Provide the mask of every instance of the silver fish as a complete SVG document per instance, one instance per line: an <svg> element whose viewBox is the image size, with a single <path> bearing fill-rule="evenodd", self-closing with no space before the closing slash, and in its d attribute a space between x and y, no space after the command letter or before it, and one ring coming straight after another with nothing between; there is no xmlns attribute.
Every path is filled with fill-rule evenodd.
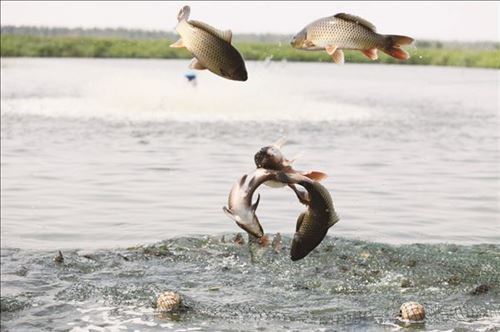
<svg viewBox="0 0 500 332"><path fill-rule="evenodd" d="M327 177L326 173L318 171L298 171L293 169L292 165L295 159L290 160L286 158L281 151L281 147L285 144L286 140L283 137L271 145L263 147L255 154L254 159L257 168L262 168L284 172L289 174L298 173L316 181L321 181ZM294 184L288 184L278 181L271 180L264 183L271 187L278 188L287 185L295 192L300 201L304 203L305 198L302 192L297 189Z"/></svg>
<svg viewBox="0 0 500 332"><path fill-rule="evenodd" d="M374 25L366 20L356 16L344 13L340 13L333 16L322 18L315 21L309 24L296 35L292 39L291 44L294 48L308 50L325 50L332 58L335 63L344 63L344 55L342 49L348 49L361 50L365 56L373 60L378 59L377 48L394 58L405 60L411 56L399 46L403 45L411 44L414 40L408 36L378 34Z"/></svg>
<svg viewBox="0 0 500 332"><path fill-rule="evenodd" d="M300 260L306 256L321 243L327 233L329 228L340 220L334 208L330 193L323 185L297 173L291 174L280 172L277 176L277 180L287 183L294 183L298 184L306 189L308 196L307 209L298 216L296 227L296 231L292 240L291 253L290 252L292 261Z"/></svg>
<svg viewBox="0 0 500 332"><path fill-rule="evenodd" d="M184 6L180 11L178 15L178 22L176 30L182 38L169 47L178 48L186 47L194 56L189 67L198 70L208 69L215 74L231 80L246 81L248 77L244 61L240 53L231 45L232 33L230 30L221 31L205 23L192 20L188 21L190 10L190 6Z"/></svg>
<svg viewBox="0 0 500 332"><path fill-rule="evenodd" d="M260 193L256 201L256 202L252 204L252 198L255 191L261 184L267 181L275 179L277 172L272 170L262 169L256 169L254 172L244 176L232 186L228 199L228 206L223 208L224 212L232 219L244 230L251 235L258 238L262 238L264 235L263 229L255 213L260 200Z"/></svg>

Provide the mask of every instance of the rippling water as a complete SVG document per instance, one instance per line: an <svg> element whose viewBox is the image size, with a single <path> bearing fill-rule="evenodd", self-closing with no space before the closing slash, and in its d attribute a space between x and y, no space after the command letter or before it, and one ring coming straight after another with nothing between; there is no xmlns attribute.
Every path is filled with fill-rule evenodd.
<svg viewBox="0 0 500 332"><path fill-rule="evenodd" d="M499 70L428 67L315 63L248 63L249 82L241 83L227 81L200 71L196 88L185 82L186 61L141 60L1 59L1 127L2 312L2 328L18 330L101 328L179 328L273 330L335 328L330 324L347 328L390 329L391 317L403 300L412 299L429 305L432 313L426 328L482 329L498 317L500 196L499 115ZM323 183L331 192L341 221L330 230L331 237L318 248L317 256L293 265L284 253L251 263L247 248L217 242L221 234L240 230L221 210L235 179L252 170L255 151L285 135L289 139L283 150L289 158L299 154L295 168L323 170L330 175ZM257 213L266 232L292 234L301 207L289 189L260 188L262 199ZM149 299L165 288L178 289L190 299L194 310L176 320L155 318ZM195 256L152 257L137 249L127 252L124 248L157 243L167 239L167 246L190 252ZM393 262L377 250L390 250L397 261L412 256L425 267L414 273L402 263ZM367 254L349 256L343 264L341 252L355 251L362 246L376 258L377 267L360 263ZM466 295L481 282L493 287L485 298ZM67 259L63 266L55 266L51 259L56 249L63 249ZM413 287L401 288L401 279L409 274ZM81 250L94 253L95 261L81 256ZM244 266L226 272L224 265ZM131 262L121 256L135 255Z"/></svg>
<svg viewBox="0 0 500 332"><path fill-rule="evenodd" d="M396 247L388 245L328 237L307 259L294 263L288 257L290 238L285 237L282 252L276 253L270 249L259 249L232 243L231 236L226 235L226 241L213 237L179 238L148 246L116 250L101 250L90 252L72 250L66 251L63 265L52 262L53 253L5 249L2 253L2 282L9 286L2 294L2 317L6 327L14 326L13 330L40 330L49 326L64 330L80 331L88 329L92 331L145 330L161 331L167 329L186 330L254 330L258 331L311 330L361 330L388 331L398 326L397 316L400 303L417 300L425 306L427 317L425 324L418 324L417 328L448 330L455 327L460 331L494 328L500 324L499 276L500 262L498 245L407 245ZM180 291L189 310L185 313L172 316L157 316L154 307L156 296L166 289ZM486 292L477 291L479 284L492 288Z"/></svg>

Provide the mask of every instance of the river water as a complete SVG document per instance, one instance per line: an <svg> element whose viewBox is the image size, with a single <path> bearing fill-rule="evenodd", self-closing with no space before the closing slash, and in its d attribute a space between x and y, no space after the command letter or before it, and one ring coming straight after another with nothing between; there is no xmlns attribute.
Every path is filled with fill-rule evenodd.
<svg viewBox="0 0 500 332"><path fill-rule="evenodd" d="M428 320L420 329L455 330L499 329L500 311L500 224L499 71L482 69L318 63L248 62L249 80L243 83L225 80L205 71L199 73L195 87L184 78L188 60L8 59L1 59L1 168L2 330L230 330L391 330L400 304L408 300L420 301L428 310ZM282 151L290 158L297 156L294 166L302 170L322 170L330 175L323 183L330 191L341 220L329 232L329 237L309 256L295 264L288 259L289 241L302 208L291 190L262 187L258 215L267 234L284 233L283 251L276 253L237 245L228 240L241 229L221 211L233 182L253 169L254 152L282 137L289 139ZM192 309L177 317L157 317L151 302L164 289L179 290ZM62 265L51 261L58 249L67 257ZM470 295L482 283L491 289L486 294Z"/></svg>

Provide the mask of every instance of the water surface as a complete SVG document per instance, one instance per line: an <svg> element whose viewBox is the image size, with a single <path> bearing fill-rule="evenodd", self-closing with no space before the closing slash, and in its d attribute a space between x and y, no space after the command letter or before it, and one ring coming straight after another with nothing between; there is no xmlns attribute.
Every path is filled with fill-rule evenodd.
<svg viewBox="0 0 500 332"><path fill-rule="evenodd" d="M432 67L317 63L248 63L249 80L244 83L227 81L204 71L198 73L198 86L192 87L183 76L189 61L155 60L42 59L1 59L1 169L2 327L9 330L172 329L286 330L291 329L390 329L400 304L407 300L418 300L431 310L426 329L477 329L498 325L500 192L499 127L499 70ZM330 236L312 255L296 265L289 261L287 250L297 217L303 209L291 190L262 187L258 214L266 233L285 233L284 252L253 261L248 248L220 242L222 234L229 238L240 229L221 211L233 182L252 169L254 152L284 135L289 139L283 150L289 158L299 155L294 167L304 170L317 169L330 174L323 184L331 191L340 220L329 232ZM178 321L157 319L151 301L162 289L177 289L191 301L193 309ZM136 248L166 245L169 255L159 257ZM469 295L480 284L490 285L492 290L481 297ZM55 265L52 258L60 248L68 258L63 265ZM89 251L95 259L84 257Z"/></svg>

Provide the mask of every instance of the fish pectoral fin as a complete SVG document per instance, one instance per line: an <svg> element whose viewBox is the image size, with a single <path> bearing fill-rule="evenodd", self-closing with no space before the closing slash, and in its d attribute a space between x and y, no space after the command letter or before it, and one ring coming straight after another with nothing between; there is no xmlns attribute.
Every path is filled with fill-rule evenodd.
<svg viewBox="0 0 500 332"><path fill-rule="evenodd" d="M223 210L227 216L235 221L236 221L235 215L234 214L232 210L224 206L223 209Z"/></svg>
<svg viewBox="0 0 500 332"><path fill-rule="evenodd" d="M296 232L298 232L299 231L304 220L304 219L306 212L302 212L299 216L297 220L296 228Z"/></svg>
<svg viewBox="0 0 500 332"><path fill-rule="evenodd" d="M183 43L183 41L181 37L179 40L178 40L174 43L169 46L172 48L183 48L186 46Z"/></svg>
<svg viewBox="0 0 500 332"><path fill-rule="evenodd" d="M337 49L332 55L331 53L332 60L333 58L334 63L339 64L343 64L344 62L344 54L342 50L341 49Z"/></svg>
<svg viewBox="0 0 500 332"><path fill-rule="evenodd" d="M190 69L203 70L208 69L203 65L195 58L193 58L189 66Z"/></svg>
<svg viewBox="0 0 500 332"><path fill-rule="evenodd" d="M335 64L343 64L344 62L344 55L343 51L336 46L334 45L329 45L325 47L326 52L331 56Z"/></svg>
<svg viewBox="0 0 500 332"><path fill-rule="evenodd" d="M252 206L252 208L251 206L253 212L255 213L256 210L259 204L260 200L260 195L259 193L256 201Z"/></svg>
<svg viewBox="0 0 500 332"><path fill-rule="evenodd" d="M305 47L306 48L315 48L316 46L313 42L309 40L305 40L303 43L303 44Z"/></svg>
<svg viewBox="0 0 500 332"><path fill-rule="evenodd" d="M378 55L377 50L376 48L374 48L370 49L362 50L362 53L367 57L372 60L374 60L378 59Z"/></svg>
<svg viewBox="0 0 500 332"><path fill-rule="evenodd" d="M334 45L327 45L325 48L326 52L331 56L333 56L333 55L337 49L338 47Z"/></svg>

